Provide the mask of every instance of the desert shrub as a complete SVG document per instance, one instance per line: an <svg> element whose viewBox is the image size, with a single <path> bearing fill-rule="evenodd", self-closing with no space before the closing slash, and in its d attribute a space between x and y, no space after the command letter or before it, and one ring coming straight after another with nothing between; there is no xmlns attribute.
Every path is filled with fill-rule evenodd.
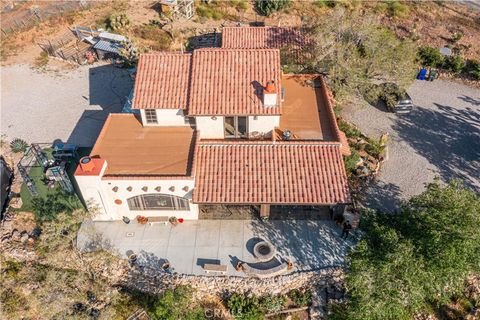
<svg viewBox="0 0 480 320"><path fill-rule="evenodd" d="M462 57L457 55L453 55L455 56L450 56L446 58L443 67L447 70L453 73L457 74L461 72L464 68L465 67L465 63Z"/></svg>
<svg viewBox="0 0 480 320"><path fill-rule="evenodd" d="M461 32L456 32L452 35L451 39L453 42L457 42L463 37L463 33Z"/></svg>
<svg viewBox="0 0 480 320"><path fill-rule="evenodd" d="M215 3L210 3L212 4L200 4L196 6L196 12L198 16L203 17L209 19L219 20L225 18L227 14L223 11L219 5Z"/></svg>
<svg viewBox="0 0 480 320"><path fill-rule="evenodd" d="M480 62L477 60L468 60L465 65L464 70L466 73L476 80L480 80Z"/></svg>
<svg viewBox="0 0 480 320"><path fill-rule="evenodd" d="M172 39L169 34L158 26L156 22L152 22L145 25L139 26L134 28L134 34L138 37L146 41L149 47L153 50L158 51L165 50L169 49L172 42Z"/></svg>
<svg viewBox="0 0 480 320"><path fill-rule="evenodd" d="M422 47L418 49L417 55L420 62L423 66L434 67L440 67L442 66L444 62L444 58L438 49L431 47Z"/></svg>
<svg viewBox="0 0 480 320"><path fill-rule="evenodd" d="M255 8L261 15L268 16L277 11L279 11L289 6L290 2L290 0L255 0Z"/></svg>
<svg viewBox="0 0 480 320"><path fill-rule="evenodd" d="M12 152L16 153L25 152L28 146L28 145L24 140L19 138L16 138L12 140L10 144L10 149L11 147Z"/></svg>
<svg viewBox="0 0 480 320"><path fill-rule="evenodd" d="M327 7L334 8L336 6L336 2L333 0L316 0L313 4L320 8L323 7Z"/></svg>
<svg viewBox="0 0 480 320"><path fill-rule="evenodd" d="M43 67L47 65L49 61L49 56L48 52L44 51L43 50L37 58L35 58L35 60L34 65L37 67Z"/></svg>
<svg viewBox="0 0 480 320"><path fill-rule="evenodd" d="M312 300L311 291L309 290L298 290L296 289L289 292L288 295L293 302L297 307L303 307L308 306L311 304Z"/></svg>
<svg viewBox="0 0 480 320"><path fill-rule="evenodd" d="M244 11L248 8L248 4L246 0L229 0L225 2L233 7L238 11Z"/></svg>
<svg viewBox="0 0 480 320"><path fill-rule="evenodd" d="M254 296L250 297L240 294L235 293L230 296L227 302L227 306L230 312L236 319L249 320L254 320L263 319L263 313L262 308L257 297Z"/></svg>
<svg viewBox="0 0 480 320"><path fill-rule="evenodd" d="M404 4L399 1L386 1L388 5L388 12L390 16L395 17L400 17L404 16L408 13L409 9L407 5Z"/></svg>
<svg viewBox="0 0 480 320"><path fill-rule="evenodd" d="M2 312L5 316L9 316L19 311L27 309L28 303L26 298L23 293L19 290L14 289L10 288L4 288L0 293L0 304L2 307Z"/></svg>
<svg viewBox="0 0 480 320"><path fill-rule="evenodd" d="M17 274L21 271L23 267L22 263L15 260L7 259L8 260L0 261L1 265L1 270L2 276L8 279L11 278L16 278Z"/></svg>
<svg viewBox="0 0 480 320"><path fill-rule="evenodd" d="M376 84L372 83L365 83L367 84L362 84L359 88L360 92L363 97L369 104L376 107L381 97L381 95L382 91L380 86Z"/></svg>
<svg viewBox="0 0 480 320"><path fill-rule="evenodd" d="M284 308L287 301L287 300L285 296L265 296L267 297L263 297L260 301L260 305L264 311L264 312L269 313L280 311Z"/></svg>

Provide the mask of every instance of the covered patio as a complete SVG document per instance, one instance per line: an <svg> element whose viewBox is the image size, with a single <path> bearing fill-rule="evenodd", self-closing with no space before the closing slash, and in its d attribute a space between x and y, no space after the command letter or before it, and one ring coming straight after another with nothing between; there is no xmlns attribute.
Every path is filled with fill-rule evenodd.
<svg viewBox="0 0 480 320"><path fill-rule="evenodd" d="M205 263L227 265L227 275L236 276L246 276L244 272L234 270L238 261L254 263L253 246L261 240L269 241L276 249L278 257L285 261L291 260L294 264L294 271L316 270L327 267L343 265L345 255L355 242L351 239L344 240L340 237L341 229L333 221L315 220L277 220L263 221L255 220L207 220L187 221L174 227L170 225L156 224L140 224L132 222L128 225L120 221L104 222L84 221L78 235L77 246L83 251L94 251L102 248L125 258L134 253L139 264L159 269L166 260L170 263L171 271L182 274L205 275L203 267Z"/></svg>

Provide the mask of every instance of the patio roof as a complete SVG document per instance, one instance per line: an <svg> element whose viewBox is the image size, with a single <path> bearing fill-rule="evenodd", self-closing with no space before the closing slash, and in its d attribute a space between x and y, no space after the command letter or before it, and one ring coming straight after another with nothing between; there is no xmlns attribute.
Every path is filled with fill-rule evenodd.
<svg viewBox="0 0 480 320"><path fill-rule="evenodd" d="M198 165L193 200L197 203L266 204L308 204L327 205L339 203L350 203L350 197L345 170L339 143L292 141L287 142L251 141L235 142L231 141L201 141L197 157Z"/></svg>
<svg viewBox="0 0 480 320"><path fill-rule="evenodd" d="M196 132L188 126L176 127L143 127L139 119L133 114L110 114L98 138L90 156L98 156L108 162L105 176L124 176L128 177L137 176L154 176L158 178L162 176L192 176L192 166L197 136Z"/></svg>

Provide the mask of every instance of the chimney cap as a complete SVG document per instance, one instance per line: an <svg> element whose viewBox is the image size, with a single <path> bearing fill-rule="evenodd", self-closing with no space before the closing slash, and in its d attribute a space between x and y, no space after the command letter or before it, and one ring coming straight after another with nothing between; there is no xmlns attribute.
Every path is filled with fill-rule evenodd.
<svg viewBox="0 0 480 320"><path fill-rule="evenodd" d="M275 82L274 80L269 80L271 81L268 81L265 88L264 87L264 92L267 93L276 93L276 89Z"/></svg>

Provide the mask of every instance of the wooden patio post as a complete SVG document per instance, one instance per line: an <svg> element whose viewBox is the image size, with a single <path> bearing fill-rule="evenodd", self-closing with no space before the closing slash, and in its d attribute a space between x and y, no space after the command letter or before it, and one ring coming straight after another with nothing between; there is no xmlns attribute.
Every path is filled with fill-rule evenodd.
<svg viewBox="0 0 480 320"><path fill-rule="evenodd" d="M261 204L260 207L260 217L263 218L268 218L270 214L270 205L268 204Z"/></svg>

